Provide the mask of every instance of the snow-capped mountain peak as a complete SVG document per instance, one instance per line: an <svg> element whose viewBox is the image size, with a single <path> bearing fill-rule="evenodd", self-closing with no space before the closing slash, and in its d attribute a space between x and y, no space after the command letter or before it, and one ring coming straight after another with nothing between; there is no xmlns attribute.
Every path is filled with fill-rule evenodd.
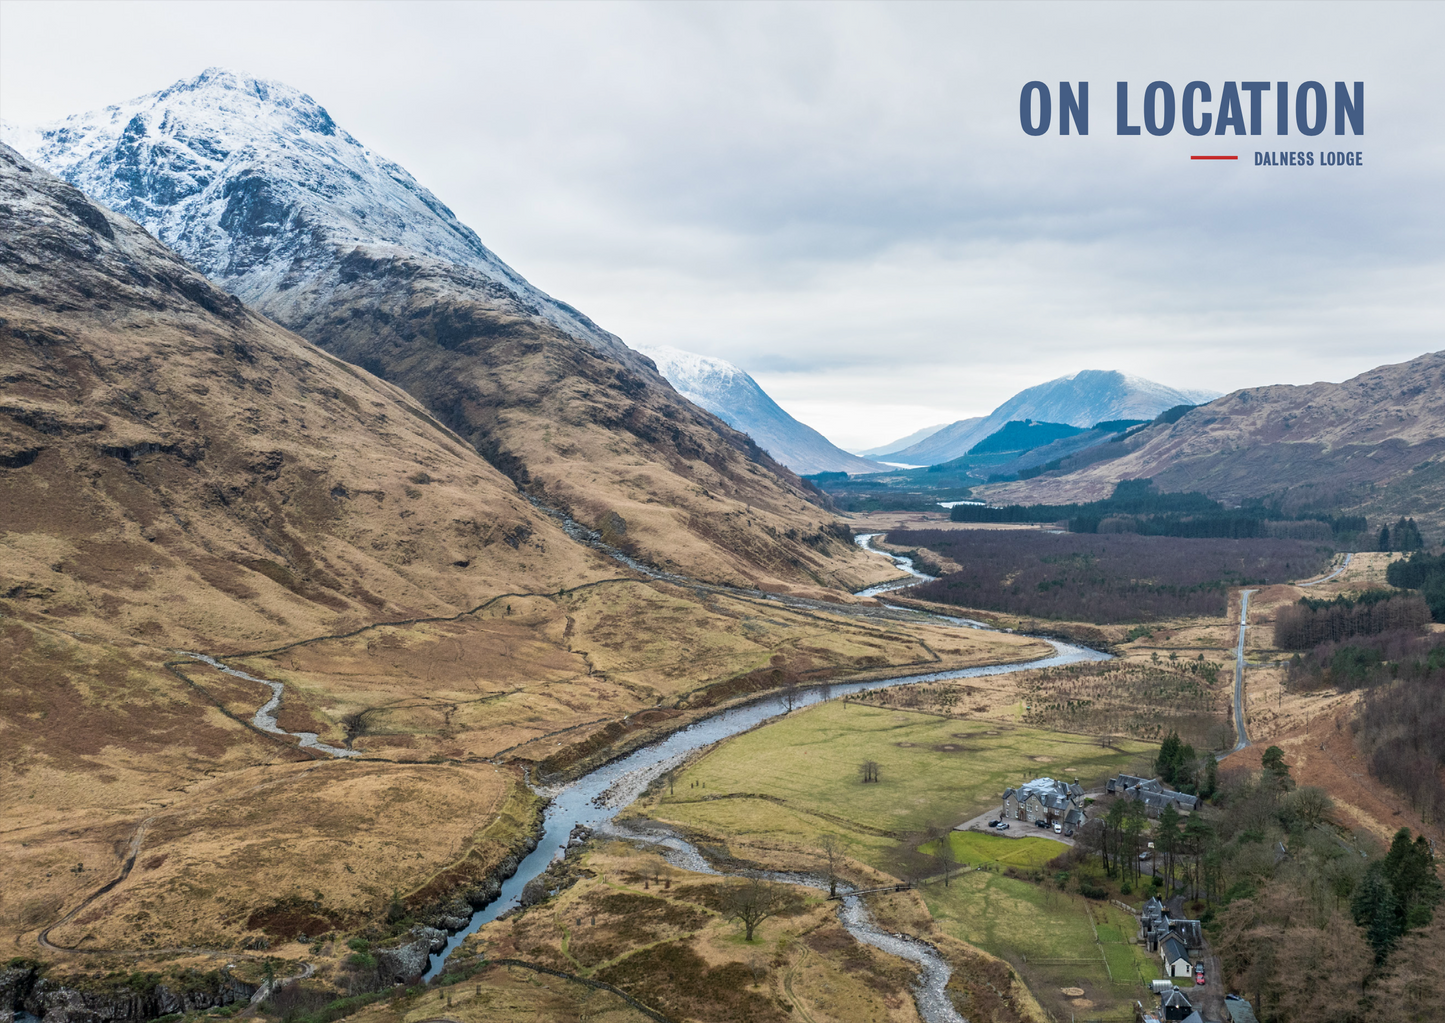
<svg viewBox="0 0 1445 1023"><path fill-rule="evenodd" d="M275 294L306 284L317 250L352 250L370 260L423 257L470 270L509 293L524 313L544 318L572 335L609 348L619 342L574 309L543 294L503 262L439 200L400 166L382 157L338 127L323 106L295 87L221 68L212 68L158 92L33 128L4 125L3 140L116 211L130 217L240 297L274 313Z"/></svg>
<svg viewBox="0 0 1445 1023"><path fill-rule="evenodd" d="M655 362L660 373L685 397L751 437L776 460L803 475L827 470L869 474L885 468L839 449L817 431L795 419L783 409L746 372L724 360L664 346L637 348Z"/></svg>

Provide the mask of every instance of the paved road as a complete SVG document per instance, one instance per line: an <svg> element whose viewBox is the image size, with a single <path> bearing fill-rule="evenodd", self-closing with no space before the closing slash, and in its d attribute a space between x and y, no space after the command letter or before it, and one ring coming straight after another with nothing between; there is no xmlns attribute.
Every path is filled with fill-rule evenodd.
<svg viewBox="0 0 1445 1023"><path fill-rule="evenodd" d="M1257 591L1253 589L1241 590L1241 607L1238 644L1236 654L1236 680L1234 702L1237 742L1232 752L1243 750L1250 745L1245 726L1244 699L1244 673L1245 663L1244 652L1249 600L1250 595Z"/></svg>
<svg viewBox="0 0 1445 1023"><path fill-rule="evenodd" d="M1236 679L1234 699L1234 708L1237 742L1232 752L1243 750L1251 744L1247 734L1245 721L1244 686L1244 671L1246 664L1244 653L1246 630L1248 626L1248 608L1250 595L1258 590L1252 589L1241 590L1241 607L1238 643L1236 653ZM1303 587L1315 586L1337 577L1347 569L1353 557L1353 553L1347 553L1344 561L1339 568L1322 577L1294 584Z"/></svg>
<svg viewBox="0 0 1445 1023"><path fill-rule="evenodd" d="M1344 561L1338 569L1322 577L1307 581L1294 584L1301 587L1307 587L1317 585L1328 581L1342 574L1348 567L1353 557L1353 553L1346 553Z"/></svg>

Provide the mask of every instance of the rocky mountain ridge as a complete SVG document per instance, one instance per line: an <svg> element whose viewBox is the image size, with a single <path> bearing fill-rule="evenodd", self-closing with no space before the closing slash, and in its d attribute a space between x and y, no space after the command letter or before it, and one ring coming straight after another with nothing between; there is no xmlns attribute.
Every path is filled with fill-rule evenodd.
<svg viewBox="0 0 1445 1023"><path fill-rule="evenodd" d="M157 93L28 132L6 130L42 162L101 202L134 213L217 284L329 352L401 387L529 494L593 527L612 524L612 538L654 565L707 579L753 586L858 589L883 570L838 531L824 499L745 436L678 395L649 361L575 311L534 289L497 259L432 194L342 130L310 97L283 85L215 69Z"/></svg>
<svg viewBox="0 0 1445 1023"><path fill-rule="evenodd" d="M488 249L440 200L397 164L380 156L341 129L314 99L291 86L214 67L161 91L35 128L4 124L3 141L142 227L244 301L274 315L283 294L317 284L312 275L326 271L326 256L337 246L380 260L402 253L466 268L518 314L539 317L604 349L615 350L622 343L571 308L538 290Z"/></svg>
<svg viewBox="0 0 1445 1023"><path fill-rule="evenodd" d="M1174 423L1157 423L1131 436L1111 458L1070 472L987 488L991 502L1060 503L1105 498L1119 480L1153 478L1161 491L1201 491L1227 503L1271 497L1292 505L1370 512L1384 515L1411 514L1428 520L1434 529L1445 528L1445 352L1433 352L1401 364L1378 367L1341 383L1265 386L1239 390L1186 413Z"/></svg>

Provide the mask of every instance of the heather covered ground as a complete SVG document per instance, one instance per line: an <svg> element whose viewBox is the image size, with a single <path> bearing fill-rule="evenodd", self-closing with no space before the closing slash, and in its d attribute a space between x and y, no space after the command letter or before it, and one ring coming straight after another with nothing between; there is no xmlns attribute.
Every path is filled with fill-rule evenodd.
<svg viewBox="0 0 1445 1023"><path fill-rule="evenodd" d="M1202 539L1113 534L1079 534L1026 530L895 530L888 535L892 545L924 547L961 566L960 570L909 590L909 595L940 603L1059 620L1086 621L1103 624L1155 621L1172 616L1224 616L1231 587L1282 582L1312 576L1327 565L1333 552L1311 541L1276 539Z"/></svg>

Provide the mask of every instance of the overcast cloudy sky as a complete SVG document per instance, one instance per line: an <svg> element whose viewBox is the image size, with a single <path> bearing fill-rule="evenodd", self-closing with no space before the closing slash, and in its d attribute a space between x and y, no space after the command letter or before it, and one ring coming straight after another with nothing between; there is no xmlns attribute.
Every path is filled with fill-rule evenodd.
<svg viewBox="0 0 1445 1023"><path fill-rule="evenodd" d="M1440 74L1445 4L659 4L1 3L0 117L31 124L148 93L215 64L286 82L311 93L351 135L406 166L523 275L636 345L666 344L731 360L751 372L787 409L847 447L867 447L931 424L986 412L1020 388L1081 368L1121 369L1174 385L1220 389L1340 378L1445 347L1445 98ZM1115 135L1115 82L1130 81L1135 109L1148 82L1210 82L1216 102L1225 81L1323 81L1366 82L1366 135L1314 137L1274 135L1274 93L1264 97L1264 136ZM1060 135L1033 136L1019 127L1019 89L1030 79L1091 83L1090 135ZM1364 167L1254 167L1255 149L1362 150ZM1239 162L1191 162L1195 153L1240 153Z"/></svg>

